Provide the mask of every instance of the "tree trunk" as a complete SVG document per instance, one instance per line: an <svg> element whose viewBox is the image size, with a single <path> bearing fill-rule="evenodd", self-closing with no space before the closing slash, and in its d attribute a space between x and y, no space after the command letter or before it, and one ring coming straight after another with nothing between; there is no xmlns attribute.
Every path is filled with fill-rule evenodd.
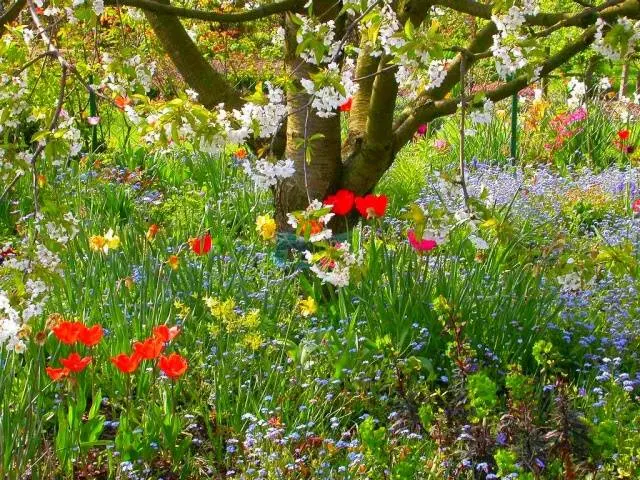
<svg viewBox="0 0 640 480"><path fill-rule="evenodd" d="M315 199L322 200L336 189L342 171L341 152L340 113L328 118L320 118L310 104L311 97L300 85L300 79L309 77L319 67L305 62L295 53L297 45L295 38L297 26L287 19L286 28L287 68L292 73L297 91L288 90L287 103L288 113L286 129L286 144L285 157L294 161L295 174L281 183L274 195L276 221L280 230L291 230L287 223L287 213L305 208ZM340 6L332 1L322 0L314 0L313 10L326 21L337 16ZM337 24L336 29L336 38L340 38L343 30ZM308 140L315 135L316 139Z"/></svg>
<svg viewBox="0 0 640 480"><path fill-rule="evenodd" d="M628 59L625 59L623 64L620 78L619 95L619 100L622 100L624 96L625 98L626 88L629 78L629 63Z"/></svg>
<svg viewBox="0 0 640 480"><path fill-rule="evenodd" d="M594 77L596 69L598 65L599 59L597 55L592 55L588 61L587 67L585 71L585 82L587 89L587 98L592 98L596 90L596 86L594 82Z"/></svg>

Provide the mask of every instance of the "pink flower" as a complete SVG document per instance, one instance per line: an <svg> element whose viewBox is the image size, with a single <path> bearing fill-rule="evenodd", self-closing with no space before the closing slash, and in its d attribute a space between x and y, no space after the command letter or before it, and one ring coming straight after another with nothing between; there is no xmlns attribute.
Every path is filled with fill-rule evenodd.
<svg viewBox="0 0 640 480"><path fill-rule="evenodd" d="M634 201L632 205L632 209L635 214L640 214L640 198Z"/></svg>
<svg viewBox="0 0 640 480"><path fill-rule="evenodd" d="M95 126L100 122L100 117L98 116L91 116L87 118L88 125Z"/></svg>
<svg viewBox="0 0 640 480"><path fill-rule="evenodd" d="M422 253L431 251L437 247L437 242L432 239L418 239L415 234L415 230L408 230L407 234L409 243L417 252Z"/></svg>
<svg viewBox="0 0 640 480"><path fill-rule="evenodd" d="M420 124L417 129L417 133L418 135L423 136L427 133L428 129L428 125L426 124Z"/></svg>

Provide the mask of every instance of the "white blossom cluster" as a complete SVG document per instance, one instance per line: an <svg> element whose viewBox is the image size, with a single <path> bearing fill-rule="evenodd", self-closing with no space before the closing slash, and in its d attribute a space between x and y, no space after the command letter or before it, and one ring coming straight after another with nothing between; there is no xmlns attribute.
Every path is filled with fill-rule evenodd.
<svg viewBox="0 0 640 480"><path fill-rule="evenodd" d="M8 350L19 353L23 352L26 347L24 343L18 336L20 329L20 315L12 306L6 293L2 290L0 290L0 346L4 345L6 342Z"/></svg>
<svg viewBox="0 0 640 480"><path fill-rule="evenodd" d="M482 110L475 110L470 113L470 118L473 124L490 124L492 120L493 116L494 108L494 102L487 98L484 103Z"/></svg>
<svg viewBox="0 0 640 480"><path fill-rule="evenodd" d="M288 159L280 160L274 163L262 159L256 161L254 166L247 159L243 163L244 172L252 179L257 189L267 189L276 185L278 181L293 176L295 170L293 161Z"/></svg>
<svg viewBox="0 0 640 480"><path fill-rule="evenodd" d="M580 81L576 78L572 77L568 83L569 95L567 102L568 108L574 109L578 108L583 103L587 90L586 84Z"/></svg>
<svg viewBox="0 0 640 480"><path fill-rule="evenodd" d="M345 68L341 74L339 73L337 64L333 63L328 65L327 69L329 74L340 75L340 84L344 89L346 95L344 95L333 85L323 85L318 87L313 80L305 78L301 79L301 85L310 96L312 96L311 105L318 117L327 118L334 116L340 105L344 103L356 93L358 88L358 83L353 81L352 75L353 71L351 68L354 65L350 59L345 64Z"/></svg>
<svg viewBox="0 0 640 480"><path fill-rule="evenodd" d="M427 71L429 82L426 87L427 90L437 88L441 86L445 78L447 73L445 60L432 60L430 63Z"/></svg>
<svg viewBox="0 0 640 480"><path fill-rule="evenodd" d="M495 60L496 70L499 76L502 80L506 80L520 69L526 66L528 63L520 47L516 45L510 46L503 44L502 38L499 34L493 35L493 43L490 49Z"/></svg>
<svg viewBox="0 0 640 480"><path fill-rule="evenodd" d="M23 71L20 75L12 76L5 74L0 75L0 115L5 119L0 124L0 134L9 129L16 129L22 126L24 118L29 110L30 105L27 100L29 93L27 86L27 72ZM0 57L0 64L4 61Z"/></svg>
<svg viewBox="0 0 640 480"><path fill-rule="evenodd" d="M340 258L332 260L328 262L323 258L319 261L315 261L314 256L310 251L305 251L305 258L310 265L310 270L320 279L322 283L328 283L339 288L345 287L349 285L351 267L358 263L358 259L350 250L350 245L346 242L336 245L335 251L339 253Z"/></svg>
<svg viewBox="0 0 640 480"><path fill-rule="evenodd" d="M498 16L499 15L492 15L491 19L495 24L500 36L506 39L509 35L517 33L518 29L525 23L526 19L523 10L514 5L508 10L506 14Z"/></svg>
<svg viewBox="0 0 640 480"><path fill-rule="evenodd" d="M315 65L332 62L336 57L341 44L335 38L335 22L332 20L325 22L317 22L313 17L306 17L298 14L297 16L302 23L296 34L296 41L300 44L308 38L313 36L315 41L323 44L324 50L322 58L318 59L313 49L305 49L300 53L300 57L307 62Z"/></svg>
<svg viewBox="0 0 640 480"><path fill-rule="evenodd" d="M395 12L390 4L385 3L380 12L380 24L378 32L378 45L371 53L372 56L379 56L383 53L390 54L392 50L401 47L406 41L400 36L398 34L402 27ZM363 27L369 27L370 25L364 24Z"/></svg>
<svg viewBox="0 0 640 480"><path fill-rule="evenodd" d="M100 15L105 12L104 11L104 0L90 0L92 7L93 11L97 14L95 15ZM86 3L86 0L73 0L72 5L74 9Z"/></svg>
<svg viewBox="0 0 640 480"><path fill-rule="evenodd" d="M157 66L155 61L147 62L142 59L140 55L136 55L125 61L125 65L132 67L135 71L137 80L147 94L149 92L152 86L152 78L156 71Z"/></svg>
<svg viewBox="0 0 640 480"><path fill-rule="evenodd" d="M610 25L601 18L598 18L596 22L596 30L595 39L593 45L594 50L601 55L609 60L616 61L620 60L621 56L621 52L615 49L614 46L607 42L605 36L605 28ZM634 23L627 17L617 19L617 24L623 28L627 33L631 33L627 42L626 49L626 54L629 55L635 52L637 48L637 44L640 39L640 21Z"/></svg>
<svg viewBox="0 0 640 480"><path fill-rule="evenodd" d="M593 49L598 53L609 60L616 61L620 59L620 54L614 49L612 45L605 41L604 28L609 25L602 18L598 18L596 22L596 26L597 28L593 45Z"/></svg>
<svg viewBox="0 0 640 480"><path fill-rule="evenodd" d="M243 105L242 110L233 110L233 117L240 124L240 128L235 131L231 128L226 130L229 137L234 140L234 143L242 143L257 126L257 132L255 132L259 138L268 138L276 134L286 114L285 96L283 90L274 86L269 82L265 82L267 93L268 103L261 105L249 103Z"/></svg>
<svg viewBox="0 0 640 480"><path fill-rule="evenodd" d="M493 43L491 47L491 51L495 60L496 69L499 76L502 80L505 80L529 63L522 49L516 42L521 39L518 33L519 30L526 21L526 15L535 15L538 11L537 0L525 0L522 9L514 4L504 15L494 15L490 18L495 23L498 33L493 36ZM508 40L515 39L515 43Z"/></svg>

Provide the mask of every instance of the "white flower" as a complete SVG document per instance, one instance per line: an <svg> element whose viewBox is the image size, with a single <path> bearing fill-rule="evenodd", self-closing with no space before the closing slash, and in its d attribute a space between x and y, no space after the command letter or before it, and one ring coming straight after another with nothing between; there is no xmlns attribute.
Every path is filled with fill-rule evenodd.
<svg viewBox="0 0 640 480"><path fill-rule="evenodd" d="M472 111L470 114L470 118L473 124L490 124L493 118L494 104L491 100L487 98L484 103L482 111Z"/></svg>
<svg viewBox="0 0 640 480"><path fill-rule="evenodd" d="M245 172L252 180L258 189L267 189L277 184L278 180L288 178L294 175L295 171L293 160L286 159L277 161L275 164L265 160L257 160L253 166L248 160L244 160L243 167Z"/></svg>
<svg viewBox="0 0 640 480"><path fill-rule="evenodd" d="M97 16L98 15L102 15L103 12L104 14L104 0L94 0L93 3L93 9Z"/></svg>
<svg viewBox="0 0 640 480"><path fill-rule="evenodd" d="M445 60L432 60L429 65L427 73L428 74L429 82L426 87L427 90L437 88L441 86L445 78L447 73Z"/></svg>
<svg viewBox="0 0 640 480"><path fill-rule="evenodd" d="M468 238L476 249L481 250L485 250L489 248L489 245L485 240L478 236L471 234Z"/></svg>

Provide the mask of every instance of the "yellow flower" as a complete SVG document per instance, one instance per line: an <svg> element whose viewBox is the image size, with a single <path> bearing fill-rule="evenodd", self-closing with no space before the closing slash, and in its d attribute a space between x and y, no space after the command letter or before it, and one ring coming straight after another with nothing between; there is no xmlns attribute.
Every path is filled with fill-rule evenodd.
<svg viewBox="0 0 640 480"><path fill-rule="evenodd" d="M102 251L106 245L106 241L104 237L100 235L95 235L90 237L89 241L89 245L92 251Z"/></svg>
<svg viewBox="0 0 640 480"><path fill-rule="evenodd" d="M262 336L258 333L253 332L248 334L243 338L243 342L245 346L254 351L259 349L263 342Z"/></svg>
<svg viewBox="0 0 640 480"><path fill-rule="evenodd" d="M305 299L303 299L298 302L298 307L302 316L307 317L314 315L317 311L317 304L313 297L309 296Z"/></svg>
<svg viewBox="0 0 640 480"><path fill-rule="evenodd" d="M180 318L184 319L190 312L190 307L185 304L178 299L177 298L174 302L174 307L177 311L177 316Z"/></svg>
<svg viewBox="0 0 640 480"><path fill-rule="evenodd" d="M255 329L259 327L260 323L260 309L252 309L246 314L245 314L242 320L242 324L245 328L250 329Z"/></svg>
<svg viewBox="0 0 640 480"><path fill-rule="evenodd" d="M113 229L109 229L107 233L105 234L104 239L106 242L107 249L104 253L108 252L108 249L112 249L114 250L119 248L121 242L119 236L115 235L114 234Z"/></svg>
<svg viewBox="0 0 640 480"><path fill-rule="evenodd" d="M271 240L275 238L276 232L276 222L271 216L267 215L259 215L256 220L256 231L259 233L263 240Z"/></svg>
<svg viewBox="0 0 640 480"><path fill-rule="evenodd" d="M235 302L232 298L222 301L220 299L209 297L204 299L206 305L210 310L212 316L219 319L228 321L232 320L236 316L235 307Z"/></svg>
<svg viewBox="0 0 640 480"><path fill-rule="evenodd" d="M170 255L168 258L167 262L166 262L172 270L176 271L179 267L180 263L180 258L176 255Z"/></svg>

